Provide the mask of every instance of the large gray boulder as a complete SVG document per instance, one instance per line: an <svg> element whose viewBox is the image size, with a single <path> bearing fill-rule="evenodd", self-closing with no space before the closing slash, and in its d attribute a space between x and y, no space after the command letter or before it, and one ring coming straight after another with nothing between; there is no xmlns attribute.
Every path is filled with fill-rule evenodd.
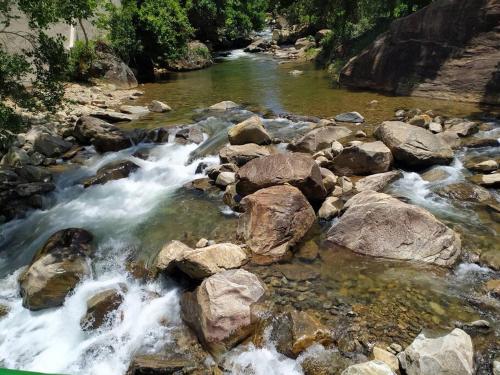
<svg viewBox="0 0 500 375"><path fill-rule="evenodd" d="M123 131L103 120L90 116L81 116L72 131L72 135L77 139L79 143L86 145L93 144L98 152L116 151L133 146L131 140Z"/></svg>
<svg viewBox="0 0 500 375"><path fill-rule="evenodd" d="M295 142L291 143L288 148L293 151L300 152L313 153L331 147L332 143L348 136L353 132L346 127L336 126L325 126L314 129L307 133Z"/></svg>
<svg viewBox="0 0 500 375"><path fill-rule="evenodd" d="M230 144L235 145L241 145L251 143L262 145L271 143L271 138L266 130L262 121L258 116L253 116L248 119L230 128L228 132L228 137Z"/></svg>
<svg viewBox="0 0 500 375"><path fill-rule="evenodd" d="M422 168L431 166L435 164L449 164L453 159L453 151L440 137L423 128L396 121L386 121L376 129L375 136L383 142L391 150L395 160L405 166L411 168Z"/></svg>
<svg viewBox="0 0 500 375"><path fill-rule="evenodd" d="M284 154L277 154L259 158L252 160L237 171L237 183L236 188L238 193L244 196L264 188L277 185L289 184L298 188L311 201L316 202L321 201L326 197L326 192L319 167L310 155L301 153L288 153Z"/></svg>
<svg viewBox="0 0 500 375"><path fill-rule="evenodd" d="M344 148L340 154L333 159L332 166L334 172L340 175L363 175L387 172L390 168L393 161L392 153L382 142L378 141L374 142L364 143Z"/></svg>
<svg viewBox="0 0 500 375"><path fill-rule="evenodd" d="M93 252L92 240L93 236L88 232L82 229L71 228L57 232L49 238L43 247L36 253L27 269L19 279L21 296L23 297L23 306L31 310L39 310L62 305L67 295L82 279L91 276L91 270L89 257Z"/></svg>
<svg viewBox="0 0 500 375"><path fill-rule="evenodd" d="M369 191L363 191L350 199L345 205L346 211L328 233L328 240L332 245L346 248L358 253L377 257L404 260L414 260L444 266L451 266L457 261L461 251L461 243L459 235L438 220L429 212L422 208L405 203L386 194Z"/></svg>
<svg viewBox="0 0 500 375"><path fill-rule="evenodd" d="M266 290L264 285L254 274L242 269L220 272L204 280L194 292L186 292L181 299L181 311L183 320L193 329L204 346L215 356L222 354L250 335L257 321L252 308L264 299Z"/></svg>
<svg viewBox="0 0 500 375"><path fill-rule="evenodd" d="M138 86L138 82L132 70L120 59L114 55L105 51L99 51L97 54L97 58L93 63L93 67L94 73L102 82L113 85L119 89L130 89Z"/></svg>
<svg viewBox="0 0 500 375"><path fill-rule="evenodd" d="M238 229L238 234L247 244L253 254L252 260L257 263L270 263L284 257L291 246L301 240L315 222L316 217L313 209L303 194L297 188L287 185L282 185L262 189L244 198L241 203L245 212L240 218Z"/></svg>
<svg viewBox="0 0 500 375"><path fill-rule="evenodd" d="M60 137L43 132L39 131L32 131L27 134L27 137L31 133L31 137L33 145L33 149L47 157L55 157L60 155L67 151L72 147L71 143L66 141Z"/></svg>
<svg viewBox="0 0 500 375"><path fill-rule="evenodd" d="M461 329L456 328L450 333L442 337L434 338L427 338L424 334L420 334L411 345L398 355L402 367L408 375L470 375L474 374L474 362L473 358L474 354L472 342L470 336Z"/></svg>

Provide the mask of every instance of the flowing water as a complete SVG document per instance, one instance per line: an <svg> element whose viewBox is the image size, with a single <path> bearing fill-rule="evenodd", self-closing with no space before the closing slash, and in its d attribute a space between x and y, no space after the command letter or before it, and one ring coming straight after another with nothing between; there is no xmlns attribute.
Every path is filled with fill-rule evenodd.
<svg viewBox="0 0 500 375"><path fill-rule="evenodd" d="M192 245L201 237L224 241L234 240L237 217L222 203L221 194L208 197L182 187L188 182L200 176L195 172L199 162L216 163L216 152L226 141L227 127L252 114L247 111L238 111L226 117L210 117L198 110L221 100L233 100L263 114L287 112L328 118L340 112L358 110L368 119L362 128L371 133L374 125L393 116L394 110L403 107L429 109L443 115L482 117L486 109L470 104L412 98L392 97L370 92L354 92L333 88L325 73L310 64L282 63L263 55L251 55L233 50L230 55L211 68L196 72L173 74L165 82L144 85L145 95L134 103L146 103L153 99L163 100L174 108L173 113L147 116L124 127L154 127L198 122L207 138L200 146L169 143L161 145L141 144L117 153L98 155L89 147L92 156L82 165L70 165L56 176L57 189L51 196L47 209L32 212L24 218L0 226L0 303L10 308L8 315L0 319L0 366L29 370L69 374L120 375L125 373L131 358L137 351L156 352L171 340L171 331L181 323L179 311L179 287L166 279L148 283L137 281L127 273L125 266L129 258L139 258L148 262L167 240L178 239ZM348 351L355 337L368 342L409 344L422 328L448 332L457 322L467 322L482 318L491 321L493 328L488 334L474 337L475 347L495 351L499 336L498 301L486 296L481 288L483 281L496 275L493 270L464 262L451 271L423 265L380 260L323 248L322 241L331 223L321 223L308 238L320 246L321 259L307 265L295 260L284 270L281 265L252 268L269 286L275 304L314 312L333 330L345 331L338 341ZM93 264L93 278L80 283L62 307L35 312L23 308L19 296L17 277L36 251L53 232L69 227L82 227L94 233L98 249ZM442 198L434 192L438 186L465 180L468 172L463 167L466 158L498 157L498 147L458 152L452 166L440 167L449 175L443 180L428 183L417 173L407 172L387 189L390 193L427 209L462 233L467 251L500 250L498 244L499 225L483 207ZM224 364L228 374L303 374L301 363L308 357L326 353L324 348L313 348L295 360L282 356L269 341L264 347L245 346L231 352ZM105 327L93 332L82 332L79 321L85 311L87 299L98 291L122 284L127 286L124 302ZM110 161L129 159L142 167L128 178L85 189L77 183ZM308 123L268 119L265 126L277 137L286 140L307 130ZM498 123L494 128L477 136L498 137ZM147 152L150 156L145 160L132 156L137 151ZM288 75L291 69L304 70L301 76Z"/></svg>

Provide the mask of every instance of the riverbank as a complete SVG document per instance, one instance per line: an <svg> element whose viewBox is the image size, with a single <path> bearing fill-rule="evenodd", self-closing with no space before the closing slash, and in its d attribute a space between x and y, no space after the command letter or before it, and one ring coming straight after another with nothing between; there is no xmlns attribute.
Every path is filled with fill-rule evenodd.
<svg viewBox="0 0 500 375"><path fill-rule="evenodd" d="M353 363L366 363L373 355L395 363L393 355L409 346L422 329L448 334L456 325L470 334L475 354L474 365L485 374L492 368L498 331L496 292L483 289L498 277L495 235L497 228L494 187L489 191L467 182L469 176L487 174L481 164L496 157L498 124L494 122L471 122L422 111L400 111L385 120L401 120L405 131L421 132L433 142L438 138L451 143L431 153L445 154L432 161L419 157L421 150L404 149L417 159L404 159L379 132L356 114L346 123L333 119L295 116L258 118L244 107L227 102L196 112L188 126L140 129L137 119L128 126L105 124L94 117L82 116L74 125L71 136L84 148L64 162L64 171L56 177L52 204L3 226L1 271L5 277L0 295L8 313L0 322L1 329L17 341L1 337L0 356L8 367L71 373L125 373L147 368L193 368L210 373L238 373L248 366L258 373L272 367L275 373L314 374L332 367L339 373ZM383 213L364 224L390 248L393 240L380 231L386 219L398 218L401 209L418 216L404 236L409 236L428 219L430 226L423 236L443 245L443 256L429 258L415 246L415 262L380 254L375 258L355 254L364 251L346 238L340 239L333 228L355 214L363 185L379 188L400 200L394 200L383 194L362 199L386 200L393 213ZM83 228L90 233L70 241L77 247L78 259L92 264L90 270L81 263L84 277L63 285L57 301L39 291L35 300L30 280L36 267L49 281L51 276L40 268L40 254L57 254L65 259L68 245L53 238L39 255L34 255L52 234L69 227ZM199 293L207 293L209 303L220 301L221 308L255 301L255 317L242 314L232 323L215 320L225 332L237 324L237 336L216 333L192 321L208 306L200 304ZM294 166L281 177L294 187L282 186L273 176L273 158L285 158L277 164ZM81 318L105 311L104 326L88 329ZM240 285L217 296L210 294L209 282L228 284ZM115 297L100 310L91 310L95 300L110 294ZM407 160L423 161L430 170L423 173ZM403 202L418 204L437 217L424 214ZM226 351L243 339L244 343L221 358L221 342ZM457 339L466 341L467 350L459 354L469 358L468 336L458 333ZM37 310L47 304L55 307L32 314L26 307ZM455 243L449 233L460 233L461 247ZM90 236L93 249L82 245L81 239ZM440 264L443 259L451 269L420 262ZM149 100L147 92L133 103ZM290 230L272 230L275 223ZM247 326L256 316L260 324ZM223 269L243 267L236 273ZM411 356L409 348L399 358ZM391 173L389 180L378 173ZM186 330L183 320L194 330ZM28 263L31 271L20 268Z"/></svg>

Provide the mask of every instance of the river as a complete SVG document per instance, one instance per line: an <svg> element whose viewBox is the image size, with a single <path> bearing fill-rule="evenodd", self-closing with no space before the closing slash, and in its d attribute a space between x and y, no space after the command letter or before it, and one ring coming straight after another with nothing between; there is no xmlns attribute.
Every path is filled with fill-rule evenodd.
<svg viewBox="0 0 500 375"><path fill-rule="evenodd" d="M317 68L311 63L283 63L264 55L251 55L238 50L221 59L211 68L193 72L171 74L165 82L143 85L145 95L130 104L148 103L154 99L164 101L175 109L172 113L150 115L123 126L145 128L199 122L207 140L200 146L169 143L161 145L141 144L119 152L93 156L82 166L76 165L57 175L55 192L51 195L48 209L31 212L27 217L0 226L0 302L11 308L9 314L0 320L0 366L37 371L68 374L125 375L131 357L138 351L154 352L169 340L169 331L180 323L178 287L170 280L142 283L127 275L125 264L130 256L149 262L166 240L179 239L192 246L201 237L223 241L234 240L237 217L223 204L220 196L208 197L188 191L182 186L197 177L196 168L200 162L216 162L215 149L224 142L230 119L204 117L199 110L222 100L231 100L263 114L287 112L320 117L331 117L342 112L357 110L367 118L361 128L371 132L376 124L393 117L394 111L401 108L431 109L439 115L484 118L490 109L471 104L416 98L394 97L371 92L355 92L334 88L325 71ZM317 226L309 238L320 245L321 260L309 265L319 277L306 282L300 298L287 296L279 290L299 287L302 282L292 281L287 286L275 284L272 297L277 304L291 304L299 309L321 311L323 322L340 327L349 325L346 341L352 333L371 341L410 343L422 328L447 332L456 323L486 318L493 326L489 333L474 337L474 344L485 353L495 352L500 333L499 303L482 292L482 282L496 274L493 270L464 261L451 271L434 267L362 257L346 252L334 252L321 248L321 241L330 223ZM32 312L23 308L16 280L22 268L53 232L68 227L82 227L95 234L98 251L93 264L94 278L82 282L60 308ZM467 250L483 249L498 251L499 224L482 208L442 198L432 192L435 186L464 180L468 173L462 165L468 156L498 156L498 147L458 153L452 165L441 168L450 176L443 182L426 182L417 173L405 172L403 178L389 187L390 193L426 208L461 233ZM263 348L249 347L231 354L226 365L229 373L239 373L245 367L255 374L302 374L301 358L294 360L284 357L270 343ZM98 291L120 283L126 284L128 289L121 309L123 318L116 319L111 328L83 333L79 321L85 311L87 299ZM128 178L85 189L77 183L111 161L130 159L142 167ZM286 120L269 120L265 124L275 134L287 139L307 125ZM255 267L254 271L267 282L274 278L267 267ZM500 137L500 124L492 123L492 129L478 135ZM150 153L146 161L133 156L138 149ZM346 311L357 317L348 323L338 314ZM304 72L296 77L288 73L295 68ZM157 293L159 298L147 298L152 293Z"/></svg>

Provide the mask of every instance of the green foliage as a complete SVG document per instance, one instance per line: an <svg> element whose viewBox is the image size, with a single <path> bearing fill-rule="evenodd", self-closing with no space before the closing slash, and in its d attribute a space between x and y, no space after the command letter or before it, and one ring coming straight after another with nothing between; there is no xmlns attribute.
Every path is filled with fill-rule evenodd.
<svg viewBox="0 0 500 375"><path fill-rule="evenodd" d="M95 42L91 41L88 44L81 41L76 41L75 45L69 50L68 67L67 71L69 80L84 82L88 81L92 76L93 63L96 59Z"/></svg>

